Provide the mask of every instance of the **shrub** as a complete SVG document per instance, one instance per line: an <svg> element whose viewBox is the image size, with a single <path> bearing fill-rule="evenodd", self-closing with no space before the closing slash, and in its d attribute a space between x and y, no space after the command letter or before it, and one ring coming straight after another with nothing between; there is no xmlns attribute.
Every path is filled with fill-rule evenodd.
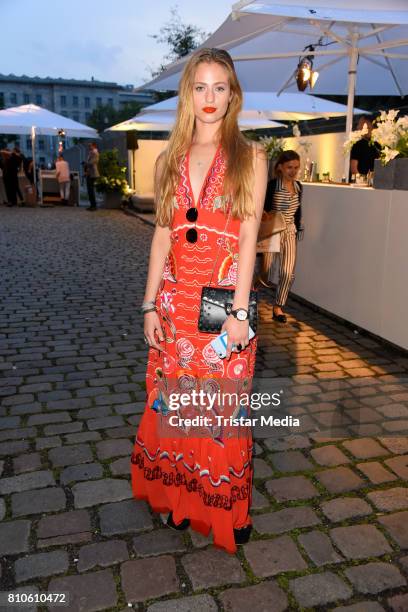
<svg viewBox="0 0 408 612"><path fill-rule="evenodd" d="M95 186L98 192L105 193L120 193L122 196L128 192L129 188L126 178L126 167L121 165L120 162L117 149L111 149L113 150L104 151L100 154L98 166L100 175L100 177L96 179Z"/></svg>

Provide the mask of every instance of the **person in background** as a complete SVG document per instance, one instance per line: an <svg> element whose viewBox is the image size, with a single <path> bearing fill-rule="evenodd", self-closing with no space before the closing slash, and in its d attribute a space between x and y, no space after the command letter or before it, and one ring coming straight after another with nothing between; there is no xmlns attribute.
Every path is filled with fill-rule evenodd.
<svg viewBox="0 0 408 612"><path fill-rule="evenodd" d="M7 149L2 151L4 160L3 167L3 179L7 197L8 207L17 206L17 195L20 194L21 200L22 198L18 183L18 175L20 167L22 163L22 158L17 147L15 147L11 152Z"/></svg>
<svg viewBox="0 0 408 612"><path fill-rule="evenodd" d="M96 143L92 142L89 146L89 151L85 168L86 173L86 177L88 196L90 205L86 210L93 211L97 209L96 203L95 190L95 180L100 176L98 168L99 156L99 152Z"/></svg>
<svg viewBox="0 0 408 612"><path fill-rule="evenodd" d="M4 176L5 170L7 163L8 158L11 154L8 148L6 147L0 150L0 169L3 180L0 184L0 203L4 204L8 204L8 197L6 189L6 180Z"/></svg>
<svg viewBox="0 0 408 612"><path fill-rule="evenodd" d="M67 205L69 201L70 191L70 170L68 162L64 160L63 154L59 154L58 158L55 165L56 167L56 176L59 184L61 203Z"/></svg>
<svg viewBox="0 0 408 612"><path fill-rule="evenodd" d="M273 211L282 213L286 223L286 227L280 234L280 253L279 278L276 290L276 300L273 306L273 319L286 324L287 318L283 311L292 284L294 280L294 270L296 261L297 247L296 243L303 235L301 204L302 194L302 184L296 180L300 167L300 158L297 152L289 149L281 153L276 161L274 168L274 178L268 182L264 208L266 212ZM269 264L268 281L270 280L272 265L274 258L274 253L263 253L264 258L268 256ZM263 270L268 269L264 263ZM266 284L263 280L262 284Z"/></svg>
<svg viewBox="0 0 408 612"><path fill-rule="evenodd" d="M378 143L371 143L370 140L373 127L372 120L366 116L359 117L357 128L359 130L363 130L365 125L367 130L360 140L355 143L352 147L350 155L350 174L353 175L357 174L366 175L374 170L374 161L379 158L381 149Z"/></svg>

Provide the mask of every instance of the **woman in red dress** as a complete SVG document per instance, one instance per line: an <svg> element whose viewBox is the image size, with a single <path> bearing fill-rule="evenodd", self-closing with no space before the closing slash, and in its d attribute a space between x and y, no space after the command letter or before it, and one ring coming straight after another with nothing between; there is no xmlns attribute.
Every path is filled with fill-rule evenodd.
<svg viewBox="0 0 408 612"><path fill-rule="evenodd" d="M267 166L263 148L245 139L239 131L237 120L242 104L242 93L231 58L225 50L203 49L196 52L187 63L180 82L177 118L167 149L156 162L156 226L152 241L147 281L143 305L145 341L150 345L146 378L147 403L136 437L132 459L132 485L135 498L147 500L155 512L166 513L168 526L178 529L192 528L207 536L212 529L214 544L234 554L237 545L249 539L251 524L249 513L252 485L252 439L249 426L227 427L214 417L224 409L218 404L211 406L190 402L186 407L174 400L176 393L201 389L207 394L250 388L255 363L256 337L249 341L248 305L256 252L256 240L265 197ZM198 319L202 287L211 281L213 286L234 289L232 313L226 317L223 328L228 334L227 356L222 360L209 343L218 335L198 331ZM199 428L191 426L186 417L212 417ZM244 415L239 404L222 414L235 417Z"/></svg>

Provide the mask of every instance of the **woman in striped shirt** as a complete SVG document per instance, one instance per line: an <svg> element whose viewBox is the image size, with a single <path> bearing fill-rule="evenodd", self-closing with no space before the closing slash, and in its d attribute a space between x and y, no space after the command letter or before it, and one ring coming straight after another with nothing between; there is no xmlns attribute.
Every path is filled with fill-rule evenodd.
<svg viewBox="0 0 408 612"><path fill-rule="evenodd" d="M300 157L294 150L282 151L275 164L274 171L275 178L269 181L266 194L264 211L274 211L282 213L286 223L286 227L280 234L280 254L279 277L276 293L276 300L273 306L273 319L286 324L286 316L282 310L286 303L290 288L294 280L294 271L296 260L296 240L301 237L303 230L301 216L302 184L296 180L300 167ZM267 278L269 279L274 256L273 252L263 253L263 270L267 270Z"/></svg>

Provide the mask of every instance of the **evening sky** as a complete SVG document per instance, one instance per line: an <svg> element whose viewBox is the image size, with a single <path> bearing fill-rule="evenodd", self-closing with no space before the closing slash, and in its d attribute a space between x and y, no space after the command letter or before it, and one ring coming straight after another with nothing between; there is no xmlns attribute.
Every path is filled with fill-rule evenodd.
<svg viewBox="0 0 408 612"><path fill-rule="evenodd" d="M169 20L171 7L177 6L183 23L194 24L210 34L219 27L231 10L232 0L150 0L58 0L0 0L0 19L1 25L0 48L0 73L32 76L86 79L94 78L100 80L115 81L122 84L140 85L150 78L149 66L156 67L161 63L168 50L165 45L159 44L149 35L158 33L160 27Z"/></svg>

